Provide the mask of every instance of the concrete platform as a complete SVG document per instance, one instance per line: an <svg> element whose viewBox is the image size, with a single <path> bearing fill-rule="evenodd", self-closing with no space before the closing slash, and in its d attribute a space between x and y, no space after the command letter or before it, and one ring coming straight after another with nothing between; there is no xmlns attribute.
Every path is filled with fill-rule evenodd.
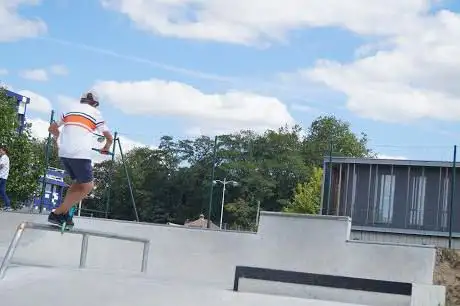
<svg viewBox="0 0 460 306"><path fill-rule="evenodd" d="M431 287L435 260L435 248L428 246L350 242L351 219L344 217L311 216L263 212L261 216L258 233L227 232L210 230L85 218L75 218L76 226L80 229L103 231L149 239L151 242L147 275L139 275L143 244L93 237L89 239L87 267L89 271L74 271L79 265L81 239L78 235L32 230L26 230L13 259L16 264L38 266L43 268L20 267L8 269L6 279L0 282L0 296L10 296L10 306L26 305L26 296L14 296L14 292L18 295L27 283L27 292L43 303L51 299L53 290L73 295L72 290L88 293L91 288L102 291L94 297L89 295L82 300L76 295L79 305L84 302L88 306L103 304L112 305L148 305L180 305L203 298L214 305L218 301L222 305L278 305L284 301L279 299L289 299L289 305L341 305L323 301L333 297L328 290L315 290L315 300L308 299L313 295L300 292L290 293L292 287L286 286L287 290L273 290L273 284L251 283L251 292L232 292L234 270L237 265L249 266L404 282L426 285L429 291ZM26 221L46 223L46 216L15 213L0 213L0 256L4 254L19 223ZM356 305L365 300L367 305L409 306L412 301L398 297L360 295L352 296L357 292L346 292L346 300ZM113 304L107 303L106 296L113 296ZM122 300L127 294L137 300ZM343 298L344 294L337 294L335 299ZM209 305L201 301L195 305Z"/></svg>
<svg viewBox="0 0 460 306"><path fill-rule="evenodd" d="M175 305L204 306L253 306L257 305L270 306L288 305L293 306L351 306L356 304L337 303L288 297L273 296L251 293L237 293L227 290L208 288L178 281L174 282L159 281L128 275L110 274L92 271L78 271L43 268L20 267L12 269L8 276L0 286L0 294L2 305L15 306L27 306L31 305L44 306L56 303L57 298L65 300L65 305L71 306L92 305L123 306L131 305L142 306L170 306Z"/></svg>

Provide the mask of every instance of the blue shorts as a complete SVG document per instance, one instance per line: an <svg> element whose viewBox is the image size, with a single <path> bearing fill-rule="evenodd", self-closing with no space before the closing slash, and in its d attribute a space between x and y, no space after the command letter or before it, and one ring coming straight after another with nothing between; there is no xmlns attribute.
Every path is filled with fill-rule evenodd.
<svg viewBox="0 0 460 306"><path fill-rule="evenodd" d="M65 158L61 157L60 159L65 169L71 178L73 180L80 184L93 182L93 171L92 164L91 160L87 159L77 159Z"/></svg>

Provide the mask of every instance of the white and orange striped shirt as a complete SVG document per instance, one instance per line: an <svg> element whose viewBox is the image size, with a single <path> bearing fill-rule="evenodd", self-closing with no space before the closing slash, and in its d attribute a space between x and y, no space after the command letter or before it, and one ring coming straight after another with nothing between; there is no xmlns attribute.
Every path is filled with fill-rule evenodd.
<svg viewBox="0 0 460 306"><path fill-rule="evenodd" d="M99 110L98 109L87 104L80 104L82 103L73 105L69 111L62 114L61 118L58 124L62 128L59 139L59 156L61 157L77 159L92 159L92 149L95 144L95 134L101 134L105 131L109 130Z"/></svg>

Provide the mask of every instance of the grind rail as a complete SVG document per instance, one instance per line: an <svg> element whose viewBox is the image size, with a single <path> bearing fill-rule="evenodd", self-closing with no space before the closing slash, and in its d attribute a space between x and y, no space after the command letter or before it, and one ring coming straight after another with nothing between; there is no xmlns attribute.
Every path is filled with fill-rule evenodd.
<svg viewBox="0 0 460 306"><path fill-rule="evenodd" d="M149 250L150 246L150 240L136 237L125 236L116 234L89 230L73 229L64 233L69 234L73 234L82 235L82 239L79 268L85 268L86 264L88 248L89 236L98 237L128 241L143 243L144 244L142 257L141 272L146 273L147 271ZM15 251L26 228L37 230L56 232L60 233L60 229L49 225L30 222L22 222L18 226L15 234L3 259L0 269L0 279L4 278L6 271L10 265Z"/></svg>

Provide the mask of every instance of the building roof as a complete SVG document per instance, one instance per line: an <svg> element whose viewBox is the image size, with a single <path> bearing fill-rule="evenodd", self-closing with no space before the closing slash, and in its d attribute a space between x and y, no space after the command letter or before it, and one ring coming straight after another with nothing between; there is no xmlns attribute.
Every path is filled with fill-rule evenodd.
<svg viewBox="0 0 460 306"><path fill-rule="evenodd" d="M26 103L27 104L31 103L30 102L30 98L19 94L5 89L6 95L12 97L16 98L17 101L21 101Z"/></svg>
<svg viewBox="0 0 460 306"><path fill-rule="evenodd" d="M201 214L199 219L192 221L186 221L184 224L184 226L188 227L199 228L207 228L207 219L205 219L203 214ZM210 228L213 229L219 229L219 227L213 223L211 221Z"/></svg>
<svg viewBox="0 0 460 306"><path fill-rule="evenodd" d="M416 160L392 159L365 158L341 157L336 157L332 156L332 163L339 164L358 164L381 165L409 166L432 167L453 167L453 162L449 161L438 161ZM325 163L329 163L331 157L327 156L323 158ZM456 168L460 168L460 159L456 164Z"/></svg>

